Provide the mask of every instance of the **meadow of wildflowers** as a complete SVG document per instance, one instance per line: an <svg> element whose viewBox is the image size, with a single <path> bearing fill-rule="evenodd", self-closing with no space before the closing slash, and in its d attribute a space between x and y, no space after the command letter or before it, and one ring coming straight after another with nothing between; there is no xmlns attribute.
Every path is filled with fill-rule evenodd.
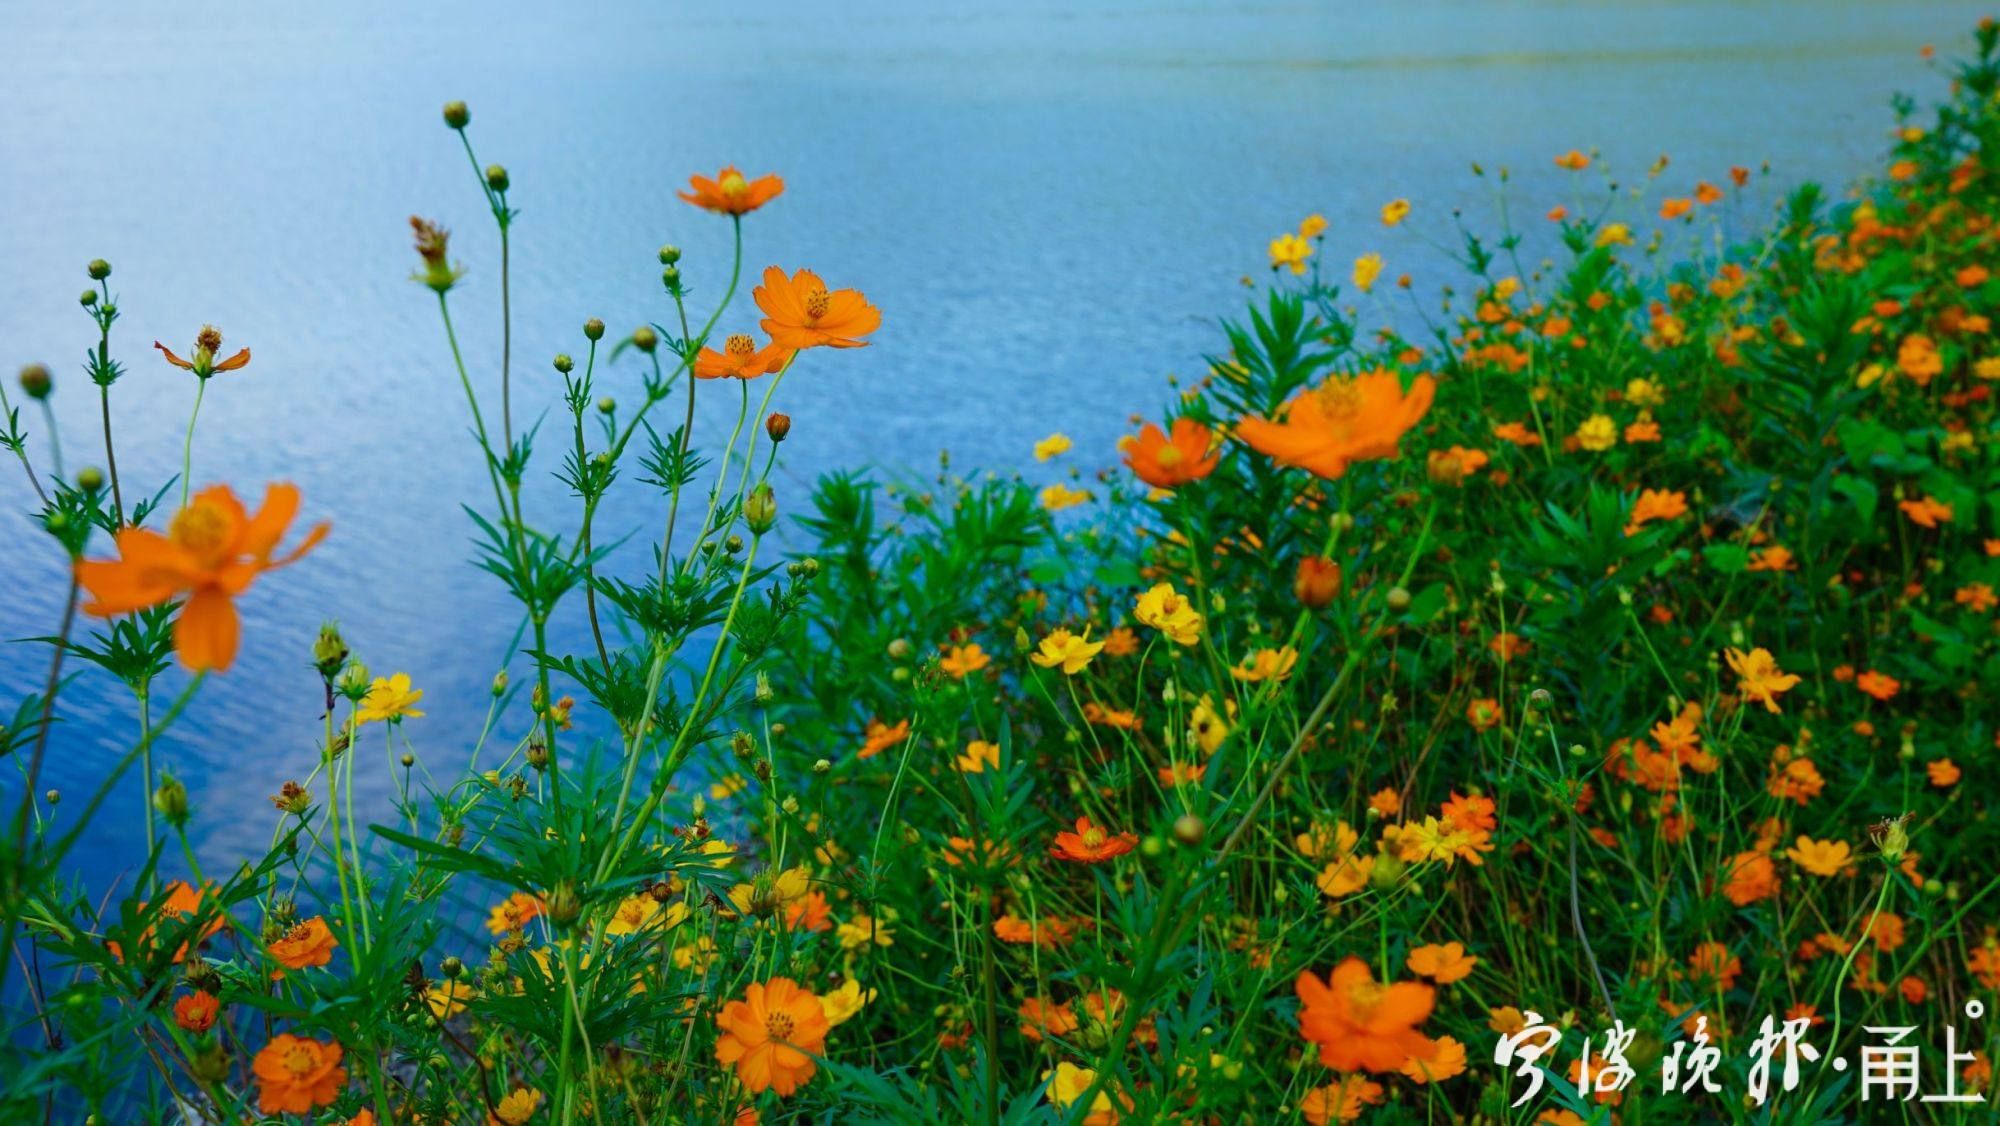
<svg viewBox="0 0 2000 1126"><path fill-rule="evenodd" d="M37 624L47 679L8 687L0 874L5 1121L414 1123L1635 1121L1989 1121L2000 981L2000 711L2000 457L1997 453L2000 30L1978 27L1943 105L1906 105L1880 172L1842 195L1802 187L1752 236L1724 242L1717 215L1747 206L1752 169L1656 167L1614 186L1592 152L1549 154L1577 182L1568 202L1528 200L1534 231L1383 203L1380 253L1327 263L1319 215L1269 243L1269 279L1219 325L1206 373L1095 455L1052 433L1018 473L897 482L844 473L780 496L787 378L866 378L868 344L896 324L830 262L798 264L759 236L759 212L812 189L810 172L694 174L680 197L735 233L733 261L695 264L664 246L657 322L614 331L593 318L553 363L562 399L532 402L510 340L461 340L453 292L467 269L507 274L519 216L505 167L481 164L465 104L443 109L493 221L475 234L414 217L411 301L437 302L433 351L463 385L468 442L491 487L464 499L480 573L519 602L523 635L476 732L427 729L424 686L326 626L315 639L246 632L237 613L340 532L341 513L286 483L204 481L199 403L258 369L215 328L143 349L122 338L111 264L91 261L81 303L102 440L59 451L41 437L54 376L31 365L0 404L34 518L73 575L61 620ZM205 867L189 845L186 789L154 763L153 742L250 647L288 650L318 670L325 708L272 771L269 850ZM136 736L95 793L50 795L41 782L76 677L125 685ZM164 364L197 382L177 477L120 480L118 382ZM69 862L93 819L131 817L151 847L113 887L80 884ZM1389 269L1397 239L1429 240L1460 264L1435 301ZM651 527L602 527L595 518L613 489L655 497ZM356 776L399 774L393 817L357 816ZM1353 296L1404 290L1408 317L1364 324ZM741 403L726 433L694 433L703 396ZM562 499L566 522L530 522L523 496ZM588 622L587 648L551 649L559 620ZM150 800L139 810L106 799L138 778ZM681 270L728 280L697 301Z"/></svg>

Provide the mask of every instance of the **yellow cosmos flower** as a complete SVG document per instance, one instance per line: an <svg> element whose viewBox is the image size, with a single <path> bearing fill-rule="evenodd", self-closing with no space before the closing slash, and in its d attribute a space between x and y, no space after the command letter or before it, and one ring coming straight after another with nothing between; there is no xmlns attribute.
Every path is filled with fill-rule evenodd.
<svg viewBox="0 0 2000 1126"><path fill-rule="evenodd" d="M894 945L893 931L886 921L878 921L863 913L858 912L836 928L836 937L843 950L853 951L866 947L871 944L885 948Z"/></svg>
<svg viewBox="0 0 2000 1126"><path fill-rule="evenodd" d="M1060 433L1055 433L1033 444L1033 455L1038 462L1045 462L1071 449L1073 444L1067 436Z"/></svg>
<svg viewBox="0 0 2000 1126"><path fill-rule="evenodd" d="M1754 648L1747 653L1735 648L1725 650L1725 658L1731 670L1737 675L1739 691L1749 700L1763 704L1767 711L1775 714L1781 712L1775 697L1788 691L1800 682L1799 676L1782 672L1771 652L1762 648Z"/></svg>
<svg viewBox="0 0 2000 1126"><path fill-rule="evenodd" d="M1381 221L1385 227L1394 227L1400 225L1407 217L1412 207L1408 200L1399 198L1384 205L1381 211Z"/></svg>
<svg viewBox="0 0 2000 1126"><path fill-rule="evenodd" d="M1271 241L1268 250L1272 269L1289 268L1294 275L1303 275L1306 271L1306 262L1313 252L1313 245L1303 237L1287 233Z"/></svg>
<svg viewBox="0 0 2000 1126"><path fill-rule="evenodd" d="M964 753L956 756L955 763L960 771L968 773L982 773L989 768L998 769L999 765L1000 749L997 744L983 741L973 741L968 744Z"/></svg>
<svg viewBox="0 0 2000 1126"><path fill-rule="evenodd" d="M1314 239L1320 237L1329 228L1329 222L1322 214L1314 213L1302 220L1299 227L1299 237L1306 239Z"/></svg>
<svg viewBox="0 0 2000 1126"><path fill-rule="evenodd" d="M1176 591L1170 583L1163 582L1155 585L1138 597L1133 615L1141 623L1158 630L1174 643L1191 647L1199 641L1203 624L1203 616L1194 609L1191 602Z"/></svg>
<svg viewBox="0 0 2000 1126"><path fill-rule="evenodd" d="M1040 641L1037 652L1030 655L1030 660L1043 668L1060 668L1065 675L1075 675L1083 671L1104 647L1104 642L1092 642L1088 640L1088 629L1081 635L1075 635L1065 628L1057 628Z"/></svg>
<svg viewBox="0 0 2000 1126"><path fill-rule="evenodd" d="M1039 499L1044 508L1051 512L1059 511L1082 504L1091 499L1090 493L1074 489L1060 483L1048 485L1039 495Z"/></svg>
<svg viewBox="0 0 2000 1126"><path fill-rule="evenodd" d="M837 1026L855 1015L877 995L874 988L863 990L858 979L850 977L839 988L820 995L819 999L830 1026Z"/></svg>
<svg viewBox="0 0 2000 1126"><path fill-rule="evenodd" d="M1281 681L1288 677L1296 664L1298 657L1297 651L1290 645L1275 650L1267 649L1258 649L1241 665L1230 670L1232 678L1248 682Z"/></svg>
<svg viewBox="0 0 2000 1126"><path fill-rule="evenodd" d="M424 691L412 689L410 677L405 673L398 673L388 678L374 678L357 711L357 720L361 723L400 720L404 718L421 718L426 714L413 706L422 700Z"/></svg>
<svg viewBox="0 0 2000 1126"><path fill-rule="evenodd" d="M1355 260L1351 277L1356 287L1365 293L1370 292L1385 267L1383 258L1378 253L1368 253Z"/></svg>
<svg viewBox="0 0 2000 1126"><path fill-rule="evenodd" d="M1846 842L1827 840L1816 841L1803 835L1784 854L1800 868L1818 877L1832 877L1838 875L1852 859L1852 849Z"/></svg>
<svg viewBox="0 0 2000 1126"><path fill-rule="evenodd" d="M640 894L627 897L619 903L606 927L606 933L613 936L623 936L662 926L666 920L666 916L660 904L649 895Z"/></svg>
<svg viewBox="0 0 2000 1126"><path fill-rule="evenodd" d="M1618 441L1618 429L1615 422L1607 415L1597 413L1585 420L1577 429L1575 436L1578 447L1593 452L1601 452L1612 448Z"/></svg>

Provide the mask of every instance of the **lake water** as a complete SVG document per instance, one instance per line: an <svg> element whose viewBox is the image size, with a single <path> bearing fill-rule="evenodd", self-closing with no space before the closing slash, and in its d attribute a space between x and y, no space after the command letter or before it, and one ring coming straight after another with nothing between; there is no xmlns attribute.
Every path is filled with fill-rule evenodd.
<svg viewBox="0 0 2000 1126"><path fill-rule="evenodd" d="M1379 249L1392 270L1443 276L1417 232L1442 232L1449 208L1489 216L1493 189L1467 163L1512 167L1519 215L1569 198L1550 156L1595 145L1630 175L1666 152L1674 190L1769 161L1771 187L1851 178L1885 147L1892 91L1941 91L1918 48L1954 49L1983 3L1442 0L1427 3L945 2L583 5L351 2L312 12L254 2L159 6L8 1L0 10L0 106L0 362L51 364L70 463L101 462L93 394L78 365L95 334L75 305L89 258L109 258L122 311L113 348L130 373L115 391L120 466L129 493L176 473L193 379L157 360L152 340L183 348L205 321L256 353L247 371L217 378L203 410L193 476L256 492L267 479L293 479L335 534L304 565L264 580L245 601L245 647L236 669L212 683L159 752L195 795L195 842L212 869L264 845L274 813L264 797L311 768L319 700L306 652L319 621L332 616L376 671L406 670L430 693L412 741L443 772L462 762L517 620L493 580L470 565L470 529L457 504L486 490L430 294L411 283L406 217L418 212L449 224L471 275L453 297L481 384L497 382L497 246L462 154L437 115L447 98L469 100L481 159L510 167L515 206L516 403L555 405L552 353L583 350L578 324L599 315L618 331L665 316L654 249L677 242L698 304L725 280L728 224L674 199L687 174L730 162L786 175L787 194L747 223L749 264L814 265L832 284L861 286L886 314L870 349L808 357L777 404L796 419L778 492L794 513L817 472L864 465L922 474L948 448L956 465L1054 477L1027 455L1032 441L1058 429L1076 438L1078 465L1105 465L1130 413L1158 411L1168 372L1195 373L1271 239L1313 210L1331 218L1330 260ZM131 741L135 712L121 689L87 673L67 691L44 782L81 798ZM0 637L52 633L64 582L53 545L11 516L0 539ZM112 802L79 867L98 888L137 862L139 786L134 780ZM7 709L44 674L42 646L0 646ZM610 527L656 526L659 517L630 486L607 507ZM31 496L15 465L0 466L0 508L21 513ZM1416 204L1409 230L1383 232L1374 211L1396 195ZM602 381L631 401L639 370L628 361ZM559 485L544 483L536 507L569 520ZM380 810L390 782L377 771L364 781ZM579 605L558 640L583 643Z"/></svg>

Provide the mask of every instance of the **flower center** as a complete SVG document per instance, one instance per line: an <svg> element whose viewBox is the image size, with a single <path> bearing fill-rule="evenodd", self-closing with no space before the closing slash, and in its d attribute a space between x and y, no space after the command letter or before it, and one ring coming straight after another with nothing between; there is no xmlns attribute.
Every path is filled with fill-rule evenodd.
<svg viewBox="0 0 2000 1126"><path fill-rule="evenodd" d="M774 1012L767 1015L766 1021L767 1033L771 1039L788 1043L795 1030L795 1022L790 1014L782 1012Z"/></svg>
<svg viewBox="0 0 2000 1126"><path fill-rule="evenodd" d="M318 1061L316 1053L302 1047L294 1047L286 1052L283 1062L286 1070L296 1077L302 1078L316 1069Z"/></svg>
<svg viewBox="0 0 2000 1126"><path fill-rule="evenodd" d="M731 197L739 197L745 194L749 188L747 182L741 174L733 172L722 177L719 185L724 194Z"/></svg>
<svg viewBox="0 0 2000 1126"><path fill-rule="evenodd" d="M218 564L230 543L231 521L227 514L213 505L197 503L178 512L169 525L169 538L175 544L209 566Z"/></svg>
<svg viewBox="0 0 2000 1126"><path fill-rule="evenodd" d="M1359 412L1360 396L1353 380L1335 379L1323 384L1317 393L1321 407L1326 415L1338 419L1350 419Z"/></svg>
<svg viewBox="0 0 2000 1126"><path fill-rule="evenodd" d="M1105 835L1102 830L1094 827L1085 832L1082 836L1083 843L1088 848L1096 849L1105 843Z"/></svg>
<svg viewBox="0 0 2000 1126"><path fill-rule="evenodd" d="M745 334L732 334L727 339L725 345L728 354L735 357L747 357L755 351L754 342L751 337Z"/></svg>
<svg viewBox="0 0 2000 1126"><path fill-rule="evenodd" d="M1157 453L1155 459L1157 464L1163 468L1171 468L1176 466L1184 459L1178 447L1164 446Z"/></svg>
<svg viewBox="0 0 2000 1126"><path fill-rule="evenodd" d="M306 924L302 923L290 927L283 939L288 942L297 942L307 938L310 932Z"/></svg>
<svg viewBox="0 0 2000 1126"><path fill-rule="evenodd" d="M804 302L808 317L813 320L817 320L828 312L830 305L830 294L823 288L815 288L805 293Z"/></svg>

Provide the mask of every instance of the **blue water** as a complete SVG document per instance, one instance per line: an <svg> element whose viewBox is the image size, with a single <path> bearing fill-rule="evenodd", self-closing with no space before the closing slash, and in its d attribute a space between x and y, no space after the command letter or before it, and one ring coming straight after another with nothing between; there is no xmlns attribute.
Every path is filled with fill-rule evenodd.
<svg viewBox="0 0 2000 1126"><path fill-rule="evenodd" d="M1435 283L1449 208L1490 216L1494 191L1467 164L1513 168L1517 215L1571 198L1550 156L1596 145L1629 181L1664 152L1676 194L1737 164L1773 168L1739 225L1800 180L1847 181L1884 148L1891 91L1939 92L1919 46L1952 47L1981 13L1981 3L1452 0L1419 4L1186 2L842 3L580 5L350 2L317 13L253 2L160 6L12 1L0 9L0 106L0 363L49 362L69 461L102 463L93 395L78 366L95 334L74 303L90 257L115 263L118 451L128 494L176 473L193 380L156 359L154 338L182 348L205 321L256 353L248 370L216 379L203 410L193 476L249 489L287 477L336 532L305 564L265 579L243 602L246 642L237 668L210 685L159 752L195 794L194 840L208 867L229 864L270 839L270 792L311 770L319 699L306 648L329 616L375 671L407 670L430 695L409 736L429 765L448 776L465 758L517 619L492 579L474 569L460 503L487 490L430 294L413 284L405 219L416 212L447 223L471 275L453 296L481 386L497 384L497 245L462 153L437 117L445 99L469 100L481 159L506 163L514 181L517 418L556 405L549 355L584 350L578 325L594 314L620 331L665 316L654 249L675 241L700 306L725 280L728 225L673 198L687 174L730 162L786 175L787 194L748 222L749 264L813 265L833 284L862 287L886 314L870 349L807 357L778 403L796 419L778 493L794 513L817 472L864 465L921 475L948 449L956 465L1056 479L1027 449L1055 429L1076 438L1075 465L1100 468L1133 411L1157 412L1171 372L1194 374L1271 238L1314 210L1333 220L1325 254L1338 265L1369 249ZM44 782L80 799L131 741L135 711L121 688L87 673L68 689ZM50 543L10 516L0 537L0 637L51 633L60 610L63 565ZM98 889L137 862L139 788L127 782L78 861ZM0 646L6 707L40 683L44 648ZM607 505L604 528L658 527L656 504L630 484ZM1406 231L1382 231L1374 211L1396 195L1417 207ZM548 521L572 519L561 488L545 480L532 505ZM378 813L391 785L374 752L358 773ZM0 509L29 508L26 482L0 464ZM608 391L635 400L639 369L629 361L602 377ZM712 395L706 434L734 418L734 404ZM579 603L558 641L584 643Z"/></svg>

